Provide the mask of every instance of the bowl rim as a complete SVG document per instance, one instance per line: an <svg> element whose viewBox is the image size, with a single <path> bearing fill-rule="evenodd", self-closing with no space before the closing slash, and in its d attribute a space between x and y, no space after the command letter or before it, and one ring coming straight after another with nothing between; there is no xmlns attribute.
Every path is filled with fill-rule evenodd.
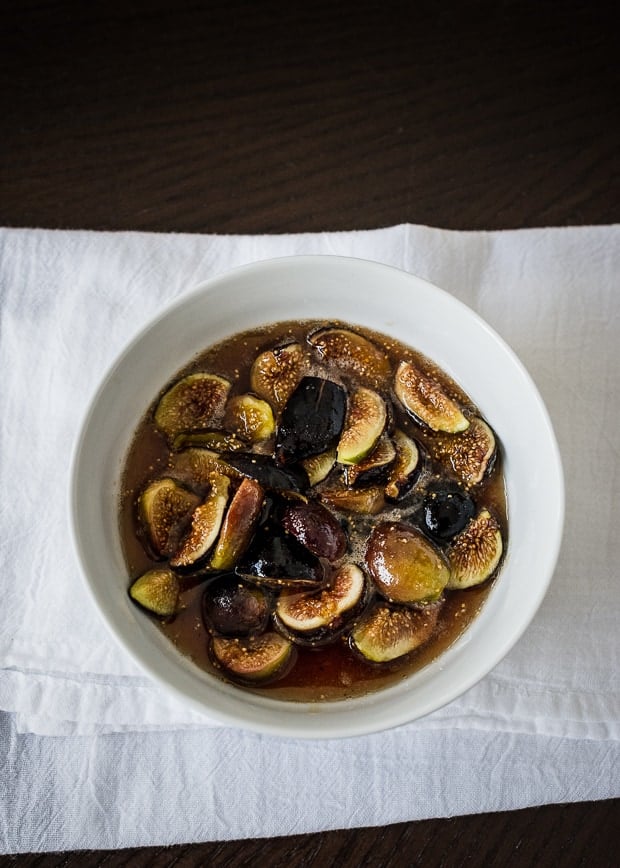
<svg viewBox="0 0 620 868"><path fill-rule="evenodd" d="M108 631L139 668L189 708L208 716L210 721L263 734L308 739L343 738L370 734L413 722L443 707L459 697L482 679L504 658L525 632L540 607L553 576L562 543L565 507L565 488L560 450L546 406L531 376L512 348L478 313L450 293L427 280L398 267L362 258L327 254L303 254L264 259L230 269L204 280L176 297L142 325L111 362L90 399L73 445L70 468L69 509L71 540L76 553L84 585ZM263 271L327 265L336 268L370 268L384 273L393 272L436 294L487 334L500 349L527 386L544 428L555 482L556 512L553 536L545 542L547 570L530 597L529 616L518 628L507 632L487 660L436 701L423 702L414 712L395 714L389 719L374 720L374 716L361 713L342 724L329 714L326 730L316 729L316 715L329 706L341 706L351 700L312 704L308 715L283 713L294 706L310 705L270 699L269 705L276 713L277 719L258 719L219 707L213 708L166 678L134 642L129 642L107 609L105 601L91 575L91 570L82 539L80 485L83 469L81 462L93 417L100 401L127 359L156 326L185 307L229 282L234 282ZM422 670L431 670L459 644L460 639ZM248 693L233 686L235 693L244 697L243 703L250 711L254 704L247 701ZM386 689L380 689L374 696L386 694ZM473 623L484 615L484 607Z"/></svg>

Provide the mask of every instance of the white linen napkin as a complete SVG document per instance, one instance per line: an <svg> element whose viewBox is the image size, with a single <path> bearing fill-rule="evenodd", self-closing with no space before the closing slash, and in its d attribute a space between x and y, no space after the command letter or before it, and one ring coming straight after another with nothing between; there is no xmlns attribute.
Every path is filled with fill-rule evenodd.
<svg viewBox="0 0 620 868"><path fill-rule="evenodd" d="M507 340L528 367L549 408L562 451L567 483L566 537L554 580L542 607L526 635L491 674L455 702L409 727L413 731L440 729L479 730L591 740L620 740L619 623L618 565L620 561L618 453L620 422L620 226L465 233L405 225L374 231L262 237L81 232L7 229L0 232L1 308L0 477L2 481L0 607L0 709L13 713L16 732L58 736L217 726L169 696L138 671L111 638L86 594L69 540L66 504L70 453L89 398L118 351L163 306L207 277L255 260L300 253L327 253L357 256L398 266L440 285L480 313Z"/></svg>

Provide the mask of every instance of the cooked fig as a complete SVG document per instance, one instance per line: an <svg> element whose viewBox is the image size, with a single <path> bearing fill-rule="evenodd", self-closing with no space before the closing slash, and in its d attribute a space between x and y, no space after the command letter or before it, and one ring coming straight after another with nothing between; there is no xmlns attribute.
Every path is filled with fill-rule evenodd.
<svg viewBox="0 0 620 868"><path fill-rule="evenodd" d="M274 632L268 632L258 636L246 638L235 638L213 637L212 642L212 650L215 660L228 675L239 681L251 683L264 683L283 675L292 661L294 646L289 640Z"/></svg>
<svg viewBox="0 0 620 868"><path fill-rule="evenodd" d="M227 503L230 482L229 477L214 473L211 479L211 488L204 502L193 511L190 530L175 555L169 560L172 567L185 567L194 566L209 552L216 540L219 533Z"/></svg>
<svg viewBox="0 0 620 868"><path fill-rule="evenodd" d="M167 557L174 552L191 514L200 502L200 498L180 485L172 479L166 477L150 484L140 496L139 505L140 517L154 553L163 557Z"/></svg>
<svg viewBox="0 0 620 868"><path fill-rule="evenodd" d="M475 504L467 494L458 488L436 488L430 490L425 497L422 506L423 530L433 538L441 542L449 541L465 527L475 513Z"/></svg>
<svg viewBox="0 0 620 868"><path fill-rule="evenodd" d="M310 456L321 454L336 444L343 428L346 412L346 393L343 388L330 380L314 377L304 377L292 394L283 411L276 439L276 455L279 461L285 464L294 463Z"/></svg>
<svg viewBox="0 0 620 868"><path fill-rule="evenodd" d="M492 467L496 453L496 441L493 432L486 422L475 416L467 430L457 436L451 437L440 436L432 446L434 455L441 461L448 464L464 485L471 487L480 482L485 475Z"/></svg>
<svg viewBox="0 0 620 868"><path fill-rule="evenodd" d="M235 569L235 573L269 587L292 586L319 586L324 581L324 570L318 558L292 536L275 530L269 521L259 528L252 544Z"/></svg>
<svg viewBox="0 0 620 868"><path fill-rule="evenodd" d="M303 350L300 344L295 343L263 352L256 358L252 366L250 377L251 388L258 395L271 403L276 410L282 409L292 394L301 379L304 363L304 357Z"/></svg>
<svg viewBox="0 0 620 868"><path fill-rule="evenodd" d="M172 440L181 432L207 428L220 418L223 412L230 387L230 383L222 377L207 373L194 373L183 378L169 389L161 398L155 412L154 419L157 426Z"/></svg>
<svg viewBox="0 0 620 868"><path fill-rule="evenodd" d="M407 411L419 421L433 430L454 433L467 430L469 422L456 403L445 392L440 383L409 362L401 362L395 375L394 386L395 393Z"/></svg>
<svg viewBox="0 0 620 868"><path fill-rule="evenodd" d="M314 486L321 482L328 476L335 464L336 460L336 449L332 449L320 454L304 459L301 463L308 476L310 486Z"/></svg>
<svg viewBox="0 0 620 868"><path fill-rule="evenodd" d="M345 476L348 485L357 486L363 486L384 481L391 465L396 457L396 449L390 438L383 436L371 452L357 464L345 467Z"/></svg>
<svg viewBox="0 0 620 868"><path fill-rule="evenodd" d="M217 452L224 451L236 451L249 448L247 442L241 439L237 434L231 433L216 429L208 429L203 431L188 432L177 435L174 439L172 447L176 451L192 447L199 447Z"/></svg>
<svg viewBox="0 0 620 868"><path fill-rule="evenodd" d="M328 561L333 562L342 557L346 551L347 545L347 538L340 524L330 511L316 501L306 503L290 503L285 506L281 522L284 530L295 538L313 554Z"/></svg>
<svg viewBox="0 0 620 868"><path fill-rule="evenodd" d="M418 445L402 431L398 429L394 433L393 437L396 450L396 458L390 469L387 484L385 488L386 496L391 500L396 501L406 495L418 476L422 457Z"/></svg>
<svg viewBox="0 0 620 868"><path fill-rule="evenodd" d="M210 568L217 570L228 570L233 568L251 541L262 508L264 493L262 487L254 479L244 478L234 495L226 512L215 548L210 560Z"/></svg>
<svg viewBox="0 0 620 868"><path fill-rule="evenodd" d="M172 455L170 461L169 472L190 486L203 490L207 488L214 473L227 476L231 478L241 478L241 474L227 462L223 461L217 453L207 449L192 447Z"/></svg>
<svg viewBox="0 0 620 868"><path fill-rule="evenodd" d="M202 599L202 609L203 619L208 628L213 632L230 637L261 633L266 629L270 614L270 602L264 591L255 585L248 583L232 573L218 578L208 584L204 591Z"/></svg>
<svg viewBox="0 0 620 868"><path fill-rule="evenodd" d="M379 485L362 489L337 489L320 492L320 499L339 511L351 512L359 514L376 515L385 507L384 491Z"/></svg>
<svg viewBox="0 0 620 868"><path fill-rule="evenodd" d="M442 553L421 533L409 525L397 522L385 522L378 525L371 534L367 544L366 555L367 568L378 589L385 597L393 602L407 604L424 603L438 599L448 582L450 575L448 564Z"/></svg>
<svg viewBox="0 0 620 868"><path fill-rule="evenodd" d="M367 660L377 663L385 663L410 653L428 641L432 635L436 625L440 606L435 605L417 609L396 608L383 603L374 606L371 611L356 624L350 636L351 645Z"/></svg>
<svg viewBox="0 0 620 868"><path fill-rule="evenodd" d="M280 594L276 607L276 613L279 620L286 628L296 632L307 633L327 627L339 627L344 625L345 621L344 615L354 610L363 598L365 589L365 577L359 567L352 563L347 563L341 566L325 589L309 593L298 593L284 592Z"/></svg>
<svg viewBox="0 0 620 868"><path fill-rule="evenodd" d="M454 540L448 552L451 573L447 588L452 589L461 589L480 584L485 581L493 574L499 563L503 552L502 537L498 522L487 509L482 509L468 524Z"/></svg>
<svg viewBox="0 0 620 868"><path fill-rule="evenodd" d="M390 374L390 365L387 356L369 340L350 330L339 328L326 328L318 331L309 337L309 342L315 347L320 359L334 364L341 369L376 387Z"/></svg>
<svg viewBox="0 0 620 868"><path fill-rule="evenodd" d="M339 440L337 450L337 462L347 465L357 464L372 451L386 425L387 413L385 402L378 393L363 387L353 393L350 400L347 414L346 423Z"/></svg>
<svg viewBox="0 0 620 868"><path fill-rule="evenodd" d="M175 612L178 604L179 588L179 581L176 575L169 569L152 569L141 576L133 583L129 590L130 597L146 609L162 617L171 617Z"/></svg>
<svg viewBox="0 0 620 868"><path fill-rule="evenodd" d="M275 423L271 406L264 400L248 393L232 397L226 406L224 417L224 424L226 428L234 433L239 438L252 442L259 442L267 439L275 432Z"/></svg>
<svg viewBox="0 0 620 868"><path fill-rule="evenodd" d="M224 456L227 463L241 474L250 478L254 478L266 489L278 491L304 492L308 487L308 479L305 471L298 467L279 467L271 457L266 455L237 453Z"/></svg>

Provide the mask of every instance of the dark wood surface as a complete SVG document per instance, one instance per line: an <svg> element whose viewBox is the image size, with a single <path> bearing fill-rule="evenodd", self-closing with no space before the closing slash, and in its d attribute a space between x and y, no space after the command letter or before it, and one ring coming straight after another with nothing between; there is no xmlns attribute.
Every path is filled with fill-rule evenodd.
<svg viewBox="0 0 620 868"><path fill-rule="evenodd" d="M619 48L611 3L536 2L391 3L324 0L304 4L260 2L141 2L71 3L67 0L17 0L2 4L0 180L0 226L250 233L370 228L408 221L458 229L495 229L620 221ZM620 800L403 824L388 827L256 841L198 844L176 848L0 857L1 864L37 866L224 866L555 865L618 865Z"/></svg>

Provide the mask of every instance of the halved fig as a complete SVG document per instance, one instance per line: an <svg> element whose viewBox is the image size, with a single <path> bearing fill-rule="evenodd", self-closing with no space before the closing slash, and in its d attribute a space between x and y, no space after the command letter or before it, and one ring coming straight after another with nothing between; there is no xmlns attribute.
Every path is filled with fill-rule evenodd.
<svg viewBox="0 0 620 868"><path fill-rule="evenodd" d="M338 440L343 427L346 413L346 392L341 386L329 380L316 377L304 377L292 394L283 410L276 438L276 456L282 464L294 463L308 457L322 453L334 446Z"/></svg>
<svg viewBox="0 0 620 868"><path fill-rule="evenodd" d="M423 530L433 538L441 542L445 542L450 540L463 530L475 513L475 505L472 499L463 491L455 487L440 487L429 490L424 499L422 507Z"/></svg>
<svg viewBox="0 0 620 868"><path fill-rule="evenodd" d="M468 487L474 486L481 481L487 472L491 470L496 454L496 440L493 432L487 423L475 416L467 430L455 437L439 437L432 447L434 455L441 461L448 464L464 485Z"/></svg>
<svg viewBox="0 0 620 868"><path fill-rule="evenodd" d="M172 446L175 451L179 451L191 447L197 447L206 449L217 452L226 451L236 451L249 448L247 442L241 439L237 434L224 431L217 429L208 429L198 431L181 433L175 437Z"/></svg>
<svg viewBox="0 0 620 868"><path fill-rule="evenodd" d="M462 589L483 583L493 574L501 560L503 545L499 524L487 509L482 509L469 523L454 540L448 551L448 556L451 572L447 588L452 589Z"/></svg>
<svg viewBox="0 0 620 868"><path fill-rule="evenodd" d="M304 492L308 487L308 479L305 471L298 467L282 467L277 465L272 457L266 455L238 453L224 456L228 464L244 476L255 479L266 489L278 491Z"/></svg>
<svg viewBox="0 0 620 868"><path fill-rule="evenodd" d="M376 515L385 507L384 491L379 485L362 489L341 489L327 490L320 493L320 499L337 510L359 514Z"/></svg>
<svg viewBox="0 0 620 868"><path fill-rule="evenodd" d="M325 328L314 333L308 339L310 344L314 346L321 360L334 364L341 369L376 387L390 375L390 364L386 354L366 338L350 330L341 328Z"/></svg>
<svg viewBox="0 0 620 868"><path fill-rule="evenodd" d="M450 570L445 557L424 535L411 526L400 522L385 522L378 525L371 534L366 547L366 564L370 575L378 589L386 598L393 602L407 604L425 603L436 600L440 597L450 578Z"/></svg>
<svg viewBox="0 0 620 868"><path fill-rule="evenodd" d="M469 422L455 401L448 396L438 381L426 374L411 362L401 362L395 375L394 386L395 393L405 408L419 421L433 430L454 433L467 430Z"/></svg>
<svg viewBox="0 0 620 868"><path fill-rule="evenodd" d="M211 647L216 663L230 676L237 680L249 683L264 683L285 674L292 662L294 647L289 640L275 632L268 632L261 635L247 638L235 638L213 637Z"/></svg>
<svg viewBox="0 0 620 868"><path fill-rule="evenodd" d="M377 483L385 479L390 467L395 460L397 454L396 449L391 439L386 436L382 436L372 451L357 464L345 467L345 477L348 485L361 486Z"/></svg>
<svg viewBox="0 0 620 868"><path fill-rule="evenodd" d="M195 565L210 551L218 536L227 504L230 479L220 474L214 474L211 478L211 488L204 502L193 511L190 530L176 553L170 560L170 566L183 568Z"/></svg>
<svg viewBox="0 0 620 868"><path fill-rule="evenodd" d="M369 389L362 387L353 393L349 402L346 423L339 440L337 450L337 462L347 465L357 464L372 451L385 427L387 418L387 411L385 403L379 394Z"/></svg>
<svg viewBox="0 0 620 868"><path fill-rule="evenodd" d="M244 581L234 574L230 574L218 578L208 584L203 593L202 602L202 613L205 624L213 632L227 636L245 636L262 632L266 629L270 614L270 601L264 591L257 586Z"/></svg>
<svg viewBox="0 0 620 868"><path fill-rule="evenodd" d="M224 417L224 424L226 428L234 433L237 437L254 443L268 439L275 432L275 423L271 406L264 400L248 393L231 397L226 406Z"/></svg>
<svg viewBox="0 0 620 868"><path fill-rule="evenodd" d="M347 538L340 524L330 511L319 503L313 501L306 503L289 503L284 508L281 523L284 530L295 538L313 554L332 562L338 560L345 554L347 547Z"/></svg>
<svg viewBox="0 0 620 868"><path fill-rule="evenodd" d="M324 571L320 560L292 536L272 527L270 521L260 527L249 550L244 554L234 570L237 574L268 587L278 588L283 586L302 587L316 587L324 582Z"/></svg>
<svg viewBox="0 0 620 868"><path fill-rule="evenodd" d="M276 410L282 409L300 381L304 365L304 354L300 343L293 343L288 345L263 352L257 356L252 366L250 377L251 388L258 395L271 403Z"/></svg>
<svg viewBox="0 0 620 868"><path fill-rule="evenodd" d="M192 447L171 455L169 467L169 472L185 483L198 489L203 489L207 488L214 473L227 476L231 478L241 478L241 474L227 462L223 460L217 453L208 449Z"/></svg>
<svg viewBox="0 0 620 868"><path fill-rule="evenodd" d="M167 477L152 482L141 495L139 501L140 517L150 544L156 554L165 557L173 553L177 546L191 514L200 502L200 498L180 485L173 479Z"/></svg>
<svg viewBox="0 0 620 868"><path fill-rule="evenodd" d="M264 493L259 483L249 478L244 478L234 495L226 512L215 548L210 560L210 568L217 570L228 570L233 568L251 541L262 508Z"/></svg>
<svg viewBox="0 0 620 868"><path fill-rule="evenodd" d="M199 372L186 376L174 385L162 396L155 411L154 418L156 425L172 440L181 432L207 428L220 418L224 409L231 384L225 378L212 374Z"/></svg>
<svg viewBox="0 0 620 868"><path fill-rule="evenodd" d="M144 608L162 617L171 617L176 611L179 594L179 580L172 570L164 568L160 569L156 568L148 571L141 576L131 585L129 591L130 597Z"/></svg>
<svg viewBox="0 0 620 868"><path fill-rule="evenodd" d="M333 468L336 462L336 449L334 448L315 456L304 459L301 463L308 476L310 486L314 486L323 481L329 474Z"/></svg>
<svg viewBox="0 0 620 868"><path fill-rule="evenodd" d="M329 586L322 590L310 593L298 593L284 592L280 594L276 607L276 613L279 620L285 627L295 632L306 633L312 632L325 628L337 628L344 626L345 620L344 616L357 608L364 595L366 583L362 570L354 563L346 563L340 567L331 580Z"/></svg>
<svg viewBox="0 0 620 868"><path fill-rule="evenodd" d="M391 500L396 501L407 494L418 475L422 458L420 450L417 443L398 428L394 433L393 438L396 451L396 458L390 469L387 483L385 489L386 496Z"/></svg>
<svg viewBox="0 0 620 868"><path fill-rule="evenodd" d="M350 640L352 647L369 661L376 663L385 663L410 653L424 644L431 638L437 623L440 606L434 605L418 609L396 608L384 603L379 603L357 623L351 633Z"/></svg>

